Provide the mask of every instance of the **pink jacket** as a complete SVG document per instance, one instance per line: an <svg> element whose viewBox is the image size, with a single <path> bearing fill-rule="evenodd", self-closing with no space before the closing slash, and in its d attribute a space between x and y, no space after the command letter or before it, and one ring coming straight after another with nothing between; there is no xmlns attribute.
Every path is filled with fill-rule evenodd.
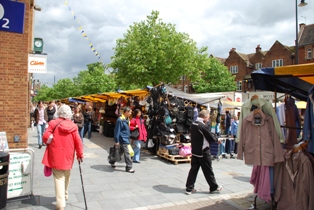
<svg viewBox="0 0 314 210"><path fill-rule="evenodd" d="M83 158L83 148L81 139L78 133L78 126L69 119L59 118L55 120L51 120L48 127L43 135L43 142L46 143L54 128L56 127L53 134L53 139L50 144L48 144L41 163L52 168L60 170L70 170L73 164L75 156L75 151L78 158ZM61 122L58 126L56 125Z"/></svg>
<svg viewBox="0 0 314 210"><path fill-rule="evenodd" d="M132 132L135 128L136 130L136 125L138 125L139 133L138 141L139 140L143 140L145 143L147 139L147 133L145 125L145 121L142 119L138 117L134 117L136 118L132 118L130 122L130 129Z"/></svg>
<svg viewBox="0 0 314 210"><path fill-rule="evenodd" d="M238 153L237 158L243 160L243 153L244 155L245 164L253 165L266 166L274 166L274 163L283 162L284 160L282 149L278 134L275 129L273 119L270 115L265 115L261 110L259 114L261 118L261 125L255 125L255 119L253 110L249 115L242 120L241 129L241 136L239 140L238 149Z"/></svg>

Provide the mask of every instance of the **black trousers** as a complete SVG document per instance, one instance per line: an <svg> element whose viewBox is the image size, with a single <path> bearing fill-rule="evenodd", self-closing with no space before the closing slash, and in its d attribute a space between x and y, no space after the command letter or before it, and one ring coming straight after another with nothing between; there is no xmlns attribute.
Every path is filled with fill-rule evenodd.
<svg viewBox="0 0 314 210"><path fill-rule="evenodd" d="M199 169L201 167L206 180L210 188L210 191L214 191L218 188L212 167L212 162L209 148L206 152L203 152L203 157L196 157L192 155L191 160L191 169L190 169L186 184L186 189L187 191L191 191L194 189L194 185L196 180Z"/></svg>

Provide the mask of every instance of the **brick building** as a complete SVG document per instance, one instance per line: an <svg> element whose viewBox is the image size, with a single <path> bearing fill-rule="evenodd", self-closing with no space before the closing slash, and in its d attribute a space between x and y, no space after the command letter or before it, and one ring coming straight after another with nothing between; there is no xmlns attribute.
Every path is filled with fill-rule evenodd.
<svg viewBox="0 0 314 210"><path fill-rule="evenodd" d="M10 32L0 29L0 79L1 83L0 88L0 104L1 108L0 115L0 131L5 131L6 133L10 149L15 148L28 148L28 133L27 129L29 125L30 101L30 86L28 68L28 54L32 51L33 29L33 12L34 14L33 6L34 2L31 0L20 0L15 4L25 4L24 22L24 26L22 33ZM3 27L3 22L8 14L14 11L10 11L5 10L4 17L0 19L0 23ZM8 22L7 27L10 27L10 22ZM14 141L14 137L16 137L16 141Z"/></svg>

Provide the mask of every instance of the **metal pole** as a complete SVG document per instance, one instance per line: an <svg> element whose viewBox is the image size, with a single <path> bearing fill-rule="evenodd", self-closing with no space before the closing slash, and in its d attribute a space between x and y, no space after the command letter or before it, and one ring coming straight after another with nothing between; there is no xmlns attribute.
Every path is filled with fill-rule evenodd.
<svg viewBox="0 0 314 210"><path fill-rule="evenodd" d="M296 45L295 54L295 64L298 64L298 7L297 0L295 0L295 5L296 21L296 36L295 47Z"/></svg>

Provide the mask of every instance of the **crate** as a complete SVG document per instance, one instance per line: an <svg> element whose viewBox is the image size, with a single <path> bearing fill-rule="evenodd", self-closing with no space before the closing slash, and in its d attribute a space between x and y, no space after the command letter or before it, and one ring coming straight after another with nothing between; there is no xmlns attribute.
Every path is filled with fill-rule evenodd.
<svg viewBox="0 0 314 210"><path fill-rule="evenodd" d="M160 153L158 150L157 155L162 158L170 161L176 165L179 163L190 163L191 161L191 156L187 156L175 155L171 155L164 153Z"/></svg>

